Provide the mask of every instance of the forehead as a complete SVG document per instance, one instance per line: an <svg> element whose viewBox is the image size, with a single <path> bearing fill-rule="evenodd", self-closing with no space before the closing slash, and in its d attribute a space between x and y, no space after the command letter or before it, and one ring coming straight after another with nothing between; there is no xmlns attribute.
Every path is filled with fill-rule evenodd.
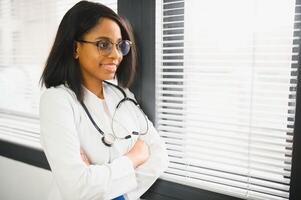
<svg viewBox="0 0 301 200"><path fill-rule="evenodd" d="M108 18L101 18L97 21L99 22L89 31L85 34L85 38L88 39L92 39L94 40L98 38L105 37L111 39L112 41L116 41L122 38L121 31L119 25L114 21Z"/></svg>

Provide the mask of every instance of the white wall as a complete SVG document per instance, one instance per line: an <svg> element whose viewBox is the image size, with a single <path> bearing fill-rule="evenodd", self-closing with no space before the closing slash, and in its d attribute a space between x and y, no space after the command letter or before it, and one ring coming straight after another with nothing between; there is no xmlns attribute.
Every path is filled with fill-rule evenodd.
<svg viewBox="0 0 301 200"><path fill-rule="evenodd" d="M45 200L47 195L48 189L50 185L51 181L51 172L47 170L43 169L27 164L0 156L0 199L3 200Z"/></svg>

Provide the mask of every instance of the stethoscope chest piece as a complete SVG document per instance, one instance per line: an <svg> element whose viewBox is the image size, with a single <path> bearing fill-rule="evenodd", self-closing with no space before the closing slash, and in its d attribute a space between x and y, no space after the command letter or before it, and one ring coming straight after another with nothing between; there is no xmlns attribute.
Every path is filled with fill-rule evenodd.
<svg viewBox="0 0 301 200"><path fill-rule="evenodd" d="M104 134L102 138L102 141L106 146L111 147L114 143L116 138L115 137L113 134L109 134L105 133Z"/></svg>

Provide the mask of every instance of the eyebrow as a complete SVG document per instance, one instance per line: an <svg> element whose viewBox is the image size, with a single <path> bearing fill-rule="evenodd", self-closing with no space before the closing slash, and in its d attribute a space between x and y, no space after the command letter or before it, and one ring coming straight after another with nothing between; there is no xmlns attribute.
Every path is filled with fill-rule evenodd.
<svg viewBox="0 0 301 200"><path fill-rule="evenodd" d="M101 37L97 37L96 40L102 40L102 39L111 41L112 42L111 38L103 36L99 36ZM123 39L120 38L116 40L118 41L117 42L121 41Z"/></svg>

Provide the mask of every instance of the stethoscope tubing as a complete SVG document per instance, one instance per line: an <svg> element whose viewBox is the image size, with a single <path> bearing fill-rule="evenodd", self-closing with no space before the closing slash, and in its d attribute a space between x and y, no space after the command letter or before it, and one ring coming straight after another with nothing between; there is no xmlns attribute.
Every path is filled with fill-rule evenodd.
<svg viewBox="0 0 301 200"><path fill-rule="evenodd" d="M88 117L93 125L102 136L102 141L106 146L111 147L117 138L118 139L127 139L131 138L131 135L128 135L124 137L119 137L115 134L113 124L116 112L124 102L128 101L133 103L140 111L143 115L146 123L146 131L142 133L136 132L134 131L130 134L137 135L145 135L148 133L149 127L148 120L145 114L138 103L133 99L128 97L127 96L123 89L118 86L106 81L103 81L106 83L116 88L123 94L123 98L119 101L115 108L112 118L111 124L112 134L105 134L98 126L92 117L86 106L83 101L80 101L80 102L86 113ZM111 139L107 139L110 138L111 136Z"/></svg>

